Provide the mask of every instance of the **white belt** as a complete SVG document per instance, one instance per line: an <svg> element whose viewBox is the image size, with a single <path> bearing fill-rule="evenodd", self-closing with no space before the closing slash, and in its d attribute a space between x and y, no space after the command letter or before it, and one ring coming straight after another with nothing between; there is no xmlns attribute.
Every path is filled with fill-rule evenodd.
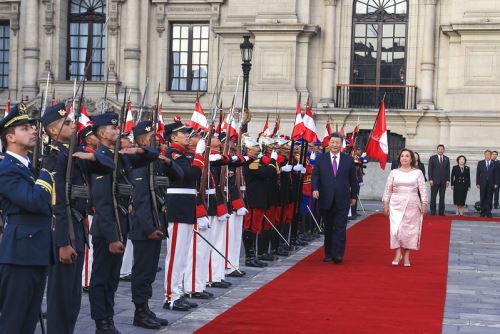
<svg viewBox="0 0 500 334"><path fill-rule="evenodd" d="M216 190L214 189L207 189L205 193L207 195L214 195L216 194Z"/></svg>
<svg viewBox="0 0 500 334"><path fill-rule="evenodd" d="M241 186L240 189L240 191L246 191L246 186Z"/></svg>
<svg viewBox="0 0 500 334"><path fill-rule="evenodd" d="M168 188L167 190L167 194L181 194L192 195L196 195L197 193L196 189L188 188Z"/></svg>

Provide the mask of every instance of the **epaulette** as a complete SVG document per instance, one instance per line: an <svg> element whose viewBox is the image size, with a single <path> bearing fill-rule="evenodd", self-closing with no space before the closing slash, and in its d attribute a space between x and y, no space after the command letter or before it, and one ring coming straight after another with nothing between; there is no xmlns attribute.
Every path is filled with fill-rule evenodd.
<svg viewBox="0 0 500 334"><path fill-rule="evenodd" d="M49 152L53 152L55 151L59 152L60 150L57 146L50 144L48 145L49 151Z"/></svg>

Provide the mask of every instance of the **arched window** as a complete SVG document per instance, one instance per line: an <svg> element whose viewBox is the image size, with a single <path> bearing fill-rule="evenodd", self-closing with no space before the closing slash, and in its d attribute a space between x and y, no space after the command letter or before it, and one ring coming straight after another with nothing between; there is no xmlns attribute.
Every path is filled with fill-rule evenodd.
<svg viewBox="0 0 500 334"><path fill-rule="evenodd" d="M408 14L408 0L355 0L353 15L351 84L380 85L406 85L406 50ZM381 86L368 91L364 89L362 94L368 94L377 101L388 91Z"/></svg>
<svg viewBox="0 0 500 334"><path fill-rule="evenodd" d="M106 0L71 0L69 6L69 15L68 26L69 30L68 37L68 66L67 79L81 79L85 73L86 64L90 61L91 63L86 74L86 80L103 80L105 75L104 71L105 53L105 32L104 26L106 19Z"/></svg>

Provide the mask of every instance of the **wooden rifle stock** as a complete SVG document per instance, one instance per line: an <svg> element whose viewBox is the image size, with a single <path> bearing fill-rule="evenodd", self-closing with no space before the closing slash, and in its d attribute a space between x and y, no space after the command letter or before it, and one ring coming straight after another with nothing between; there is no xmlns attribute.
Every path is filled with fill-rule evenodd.
<svg viewBox="0 0 500 334"><path fill-rule="evenodd" d="M158 209L156 189L155 182L155 160L149 164L149 188L152 206L153 219L155 220L155 225L157 230L161 230L160 222L160 218L158 214ZM157 149L157 132L158 114L160 106L160 84L159 82L157 93L156 108L152 108L152 127L153 133L150 140L150 146L155 149Z"/></svg>

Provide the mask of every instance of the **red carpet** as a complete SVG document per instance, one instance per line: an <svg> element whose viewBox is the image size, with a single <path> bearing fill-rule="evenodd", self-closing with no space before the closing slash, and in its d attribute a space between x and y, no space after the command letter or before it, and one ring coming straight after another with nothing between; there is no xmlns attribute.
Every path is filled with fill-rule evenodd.
<svg viewBox="0 0 500 334"><path fill-rule="evenodd" d="M412 268L391 267L394 252L389 249L389 221L384 215L376 214L365 219L348 230L346 256L341 266L322 262L324 249L320 249L201 328L197 333L221 334L226 333L348 333L352 334L363 333L375 334L422 333L436 334L441 332L445 298L451 221L455 217L437 217L425 216L420 251L411 254Z"/></svg>

